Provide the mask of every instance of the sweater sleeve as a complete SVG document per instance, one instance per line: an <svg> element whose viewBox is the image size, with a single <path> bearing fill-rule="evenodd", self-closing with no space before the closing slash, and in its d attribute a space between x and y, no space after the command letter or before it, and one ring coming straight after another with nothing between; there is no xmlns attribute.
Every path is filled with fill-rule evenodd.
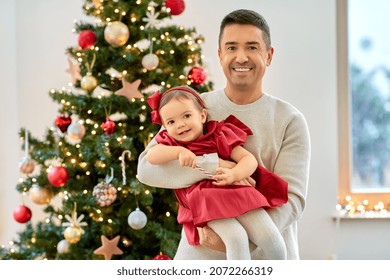
<svg viewBox="0 0 390 280"><path fill-rule="evenodd" d="M311 146L309 133L306 121L303 115L297 112L285 128L285 136L276 162L274 168L274 172L288 182L288 202L285 204L268 211L269 214L278 228L282 232L293 223L299 220L304 210L308 186Z"/></svg>
<svg viewBox="0 0 390 280"><path fill-rule="evenodd" d="M192 185L197 182L209 178L205 174L196 169L180 166L179 161L175 160L162 165L151 165L146 159L145 155L150 148L157 144L156 140L153 138L144 151L140 155L138 159L137 172L137 179L142 183L153 187L173 189L184 188ZM212 153L197 157L197 163L209 173L214 174L219 164L219 159L217 153Z"/></svg>

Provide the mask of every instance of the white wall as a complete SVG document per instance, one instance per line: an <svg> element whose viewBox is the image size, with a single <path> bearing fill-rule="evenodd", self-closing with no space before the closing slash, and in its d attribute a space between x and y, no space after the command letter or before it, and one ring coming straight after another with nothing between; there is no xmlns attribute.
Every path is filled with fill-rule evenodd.
<svg viewBox="0 0 390 280"><path fill-rule="evenodd" d="M0 132L2 136L0 139L0 154L1 156L0 165L0 244L11 238L11 232L15 230L16 226L12 219L12 212L15 207L15 202L18 198L15 188L14 188L18 173L17 168L19 158L18 131L19 122L18 105L18 83L16 59L17 53L16 49L15 24L15 4L13 0L5 0L2 4L0 11L0 38L2 38L0 46L0 83L1 87L0 94Z"/></svg>
<svg viewBox="0 0 390 280"><path fill-rule="evenodd" d="M216 87L223 87L225 82L217 57L217 40L220 22L223 16L234 9L243 8L253 9L264 15L270 24L273 44L275 48L274 60L266 75L265 90L269 93L289 101L304 113L308 121L312 142L312 162L307 207L300 223L299 238L302 259L326 259L333 255L340 259L390 259L390 249L388 221L343 221L338 231L335 222L332 218L337 200L337 119L336 8L335 1L325 0L298 0L294 1L276 0L186 0L186 11L181 15L174 18L174 22L190 27L195 26L198 32L206 37L203 51L209 74ZM92 22L93 18L85 18L81 9L83 0L66 1L54 0L18 1L7 0L2 5L0 23L0 37L8 39L0 45L2 62L0 79L2 85L1 98L7 102L6 106L1 101L0 130L6 136L0 138L1 155L0 182L1 193L0 200L0 245L10 240L15 230L24 227L16 224L12 217L12 211L20 201L20 195L13 189L19 177L17 162L22 155L16 134L20 126L27 126L36 137L42 135L57 115L57 107L48 96L48 91L52 88L58 88L68 83L70 79L69 74L64 71L67 67L66 47L77 44L77 36L71 33L74 19L85 19ZM3 22L7 24L5 29Z"/></svg>

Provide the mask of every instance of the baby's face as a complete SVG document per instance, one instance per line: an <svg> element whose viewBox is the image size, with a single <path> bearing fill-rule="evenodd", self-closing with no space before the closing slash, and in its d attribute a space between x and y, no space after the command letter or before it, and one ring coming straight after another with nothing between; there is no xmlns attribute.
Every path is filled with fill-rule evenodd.
<svg viewBox="0 0 390 280"><path fill-rule="evenodd" d="M207 114L206 110L204 109L200 111L194 104L193 100L189 99L172 99L165 105L159 111L162 122L168 133L172 137L176 140L186 142L193 141L200 137L203 133L203 126L206 120Z"/></svg>

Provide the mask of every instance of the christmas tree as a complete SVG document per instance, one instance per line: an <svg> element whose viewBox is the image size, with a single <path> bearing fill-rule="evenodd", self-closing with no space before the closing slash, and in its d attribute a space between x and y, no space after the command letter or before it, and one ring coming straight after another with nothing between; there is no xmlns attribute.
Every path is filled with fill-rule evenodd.
<svg viewBox="0 0 390 280"><path fill-rule="evenodd" d="M150 110L146 101L149 94L175 86L188 85L200 92L209 91L212 87L202 66L201 44L203 39L194 28L187 28L170 24L171 18L185 12L185 0L86 0L82 8L85 14L94 19L93 23L75 22L75 31L79 36L73 47L66 48L72 85L61 89L52 89L48 94L59 106L58 115L53 117L53 125L49 125L43 139L35 138L25 127L19 130L25 155L20 162L19 169L23 176L16 188L24 197L39 205L44 205L45 219L35 224L31 222L32 211L25 205L15 205L14 220L26 225L8 248L0 248L0 259L154 259L172 258L179 242L181 227L176 221L177 203L172 191L143 185L136 178L138 156L160 128L150 122ZM61 205L53 205L53 197L60 197Z"/></svg>

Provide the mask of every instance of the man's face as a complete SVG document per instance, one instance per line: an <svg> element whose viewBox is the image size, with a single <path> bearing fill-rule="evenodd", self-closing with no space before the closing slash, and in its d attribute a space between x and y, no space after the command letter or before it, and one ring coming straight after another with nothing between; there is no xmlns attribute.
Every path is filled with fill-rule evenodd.
<svg viewBox="0 0 390 280"><path fill-rule="evenodd" d="M261 88L262 79L265 73L266 67L270 65L273 53L273 48L267 50L266 45L263 39L263 31L252 25L231 24L226 26L222 34L220 47L218 51L220 62L228 82L228 86L234 88L242 90L253 89L260 85Z"/></svg>

